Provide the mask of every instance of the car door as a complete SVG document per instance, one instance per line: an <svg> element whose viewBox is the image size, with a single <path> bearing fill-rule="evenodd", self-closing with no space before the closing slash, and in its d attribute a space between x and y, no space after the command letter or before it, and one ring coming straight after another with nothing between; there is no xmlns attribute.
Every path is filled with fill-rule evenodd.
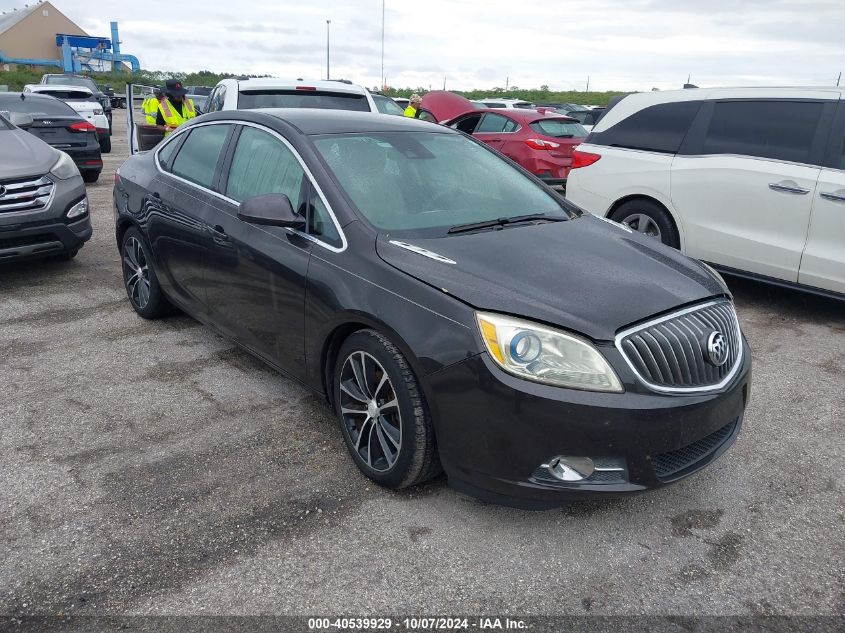
<svg viewBox="0 0 845 633"><path fill-rule="evenodd" d="M506 128L512 127L510 119L505 116L494 113L486 113L476 127L473 133L474 137L495 149L501 151L505 142L504 136Z"/></svg>
<svg viewBox="0 0 845 633"><path fill-rule="evenodd" d="M238 219L239 204L252 197L273 193L286 194L294 207L306 221L309 183L303 163L290 144L278 134L267 129L243 125L230 152L219 187L221 196L215 205L207 236L209 259L207 270L208 305L212 319L225 333L294 376L304 376L304 300L308 266L312 244L305 232L278 227L253 225Z"/></svg>
<svg viewBox="0 0 845 633"><path fill-rule="evenodd" d="M825 144L827 103L822 100L775 99L728 99L705 102L671 166L671 200L683 230L685 252L693 257L728 267L792 282L797 281L800 261L807 235L814 192L820 171L820 160Z"/></svg>
<svg viewBox="0 0 845 633"><path fill-rule="evenodd" d="M148 210L148 234L156 258L157 270L169 294L189 311L204 314L206 310L205 269L207 262L207 228L213 220L213 208L218 199L213 187L219 175L225 148L234 130L234 125L222 123L196 126L164 145L157 155L159 173L153 181L146 202Z"/></svg>
<svg viewBox="0 0 845 633"><path fill-rule="evenodd" d="M840 293L845 293L845 104L840 103L836 123L833 129L828 157L821 171L815 192L809 230L806 244L801 261L798 279L799 283Z"/></svg>

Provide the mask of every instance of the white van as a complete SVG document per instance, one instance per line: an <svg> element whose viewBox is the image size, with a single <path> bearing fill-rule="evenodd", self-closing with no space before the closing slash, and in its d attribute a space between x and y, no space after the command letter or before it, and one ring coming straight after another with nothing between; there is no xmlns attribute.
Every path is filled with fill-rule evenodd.
<svg viewBox="0 0 845 633"><path fill-rule="evenodd" d="M823 293L845 294L845 104L841 88L722 88L643 93L626 96L610 108L575 152L567 184L566 198L591 213L614 220L716 266L723 271Z"/></svg>

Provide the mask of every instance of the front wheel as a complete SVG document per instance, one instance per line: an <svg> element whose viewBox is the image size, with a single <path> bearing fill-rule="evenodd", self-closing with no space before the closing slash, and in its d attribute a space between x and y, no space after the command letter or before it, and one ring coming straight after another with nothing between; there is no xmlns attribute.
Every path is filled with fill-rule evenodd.
<svg viewBox="0 0 845 633"><path fill-rule="evenodd" d="M397 489L421 483L437 475L441 470L436 448L432 422L416 377L401 352L388 338L372 330L364 330L355 333L346 340L340 350L334 376L334 401L343 436L355 463L365 475L380 485Z"/></svg>
<svg viewBox="0 0 845 633"><path fill-rule="evenodd" d="M672 218L663 206L654 201L646 199L634 199L626 202L621 205L610 215L610 219L625 225L633 230L654 238L669 246L678 249L680 245L679 235Z"/></svg>

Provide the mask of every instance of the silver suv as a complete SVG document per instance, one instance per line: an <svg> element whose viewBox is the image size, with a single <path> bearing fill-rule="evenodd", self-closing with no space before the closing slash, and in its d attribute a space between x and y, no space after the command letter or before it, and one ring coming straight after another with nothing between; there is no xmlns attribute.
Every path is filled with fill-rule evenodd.
<svg viewBox="0 0 845 633"><path fill-rule="evenodd" d="M68 154L57 150L38 138L21 129L32 125L32 117L28 114L1 112L0 117L0 262L18 259L59 255L70 260L92 235L88 200L84 183L78 169Z"/></svg>

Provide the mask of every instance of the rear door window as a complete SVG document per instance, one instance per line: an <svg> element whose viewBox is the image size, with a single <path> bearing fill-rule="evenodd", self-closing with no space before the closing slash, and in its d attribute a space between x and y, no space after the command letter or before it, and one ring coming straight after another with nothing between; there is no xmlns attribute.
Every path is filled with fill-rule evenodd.
<svg viewBox="0 0 845 633"><path fill-rule="evenodd" d="M728 101L716 102L704 140L701 154L734 154L809 164L815 134L822 114L823 102L771 101Z"/></svg>
<svg viewBox="0 0 845 633"><path fill-rule="evenodd" d="M231 125L216 124L194 128L182 145L173 163L171 170L173 174L203 187L211 189L214 181L215 172Z"/></svg>
<svg viewBox="0 0 845 633"><path fill-rule="evenodd" d="M484 115L481 121L475 130L475 133L503 133L509 121L509 119L501 115L488 113Z"/></svg>
<svg viewBox="0 0 845 633"><path fill-rule="evenodd" d="M622 120L606 130L598 133L594 131L590 140L592 144L675 154L677 152L693 120L701 106L701 101L684 101L660 104L645 108Z"/></svg>
<svg viewBox="0 0 845 633"><path fill-rule="evenodd" d="M370 111L370 107L365 95L361 94L338 93L314 90L269 90L247 91L239 93L238 109L277 108L302 108L325 109L357 111Z"/></svg>
<svg viewBox="0 0 845 633"><path fill-rule="evenodd" d="M59 100L46 96L27 96L24 100L17 97L0 99L0 110L8 109L11 112L19 112L29 114L34 118L57 117L79 117L78 113L65 103Z"/></svg>

